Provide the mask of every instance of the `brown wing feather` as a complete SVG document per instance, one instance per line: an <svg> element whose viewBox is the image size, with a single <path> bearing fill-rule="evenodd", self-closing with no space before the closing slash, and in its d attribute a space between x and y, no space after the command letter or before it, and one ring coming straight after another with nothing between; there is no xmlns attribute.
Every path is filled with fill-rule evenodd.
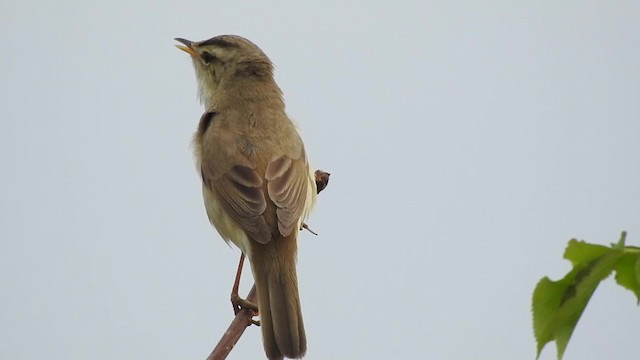
<svg viewBox="0 0 640 360"><path fill-rule="evenodd" d="M280 157L270 162L266 170L265 178L267 181L267 191L270 199L274 202L277 207L278 229L283 236L287 236L291 233L293 229L299 225L299 221L303 214L306 200L307 188L309 186L308 177L308 165L304 156L304 152L301 152L300 156L297 160L286 156Z"/></svg>
<svg viewBox="0 0 640 360"><path fill-rule="evenodd" d="M258 242L263 243L267 243L271 237L271 232L262 215L265 211L267 206L266 200L262 189L263 179L252 169L244 166L236 165L220 177L217 181L213 181L210 188L217 196L220 203L230 217L246 232L249 237Z"/></svg>
<svg viewBox="0 0 640 360"><path fill-rule="evenodd" d="M271 231L263 216L267 208L267 199L263 189L264 181L250 155L243 153L243 149L250 148L250 144L245 146L238 146L238 138L237 131L230 127L228 121L223 114L217 114L215 120L208 122L207 126L200 126L195 138L197 155L200 162L202 179L205 186L214 194L216 199L227 215L255 241L266 244L271 238Z"/></svg>

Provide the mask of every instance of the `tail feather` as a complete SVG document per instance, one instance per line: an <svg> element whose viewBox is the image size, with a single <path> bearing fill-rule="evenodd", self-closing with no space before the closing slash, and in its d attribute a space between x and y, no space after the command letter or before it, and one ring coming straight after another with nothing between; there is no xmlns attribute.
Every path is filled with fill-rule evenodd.
<svg viewBox="0 0 640 360"><path fill-rule="evenodd" d="M258 245L261 249L252 249L252 257L251 262L258 294L258 304L265 352L270 360L282 359L283 357L294 358L302 358L306 351L306 337L302 317L298 290L295 263L295 236L283 238L273 239L266 245Z"/></svg>

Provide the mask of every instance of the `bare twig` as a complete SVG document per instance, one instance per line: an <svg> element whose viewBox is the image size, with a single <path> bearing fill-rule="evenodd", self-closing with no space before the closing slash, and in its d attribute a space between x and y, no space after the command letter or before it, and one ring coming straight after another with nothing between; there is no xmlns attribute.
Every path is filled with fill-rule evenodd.
<svg viewBox="0 0 640 360"><path fill-rule="evenodd" d="M216 346L206 360L221 360L226 358L242 335L245 329L252 324L252 320L254 313L253 309L245 308L241 308L238 312L226 331ZM256 288L254 284L245 300L256 303Z"/></svg>
<svg viewBox="0 0 640 360"><path fill-rule="evenodd" d="M229 326L227 330L223 335L216 346L206 360L222 360L226 358L242 335L247 327L254 323L253 318L254 314L254 310L247 308L240 308L235 317ZM318 193L325 189L329 181L330 174L321 170L317 170L315 174L317 190ZM256 303L257 297L255 283L246 297L247 302Z"/></svg>
<svg viewBox="0 0 640 360"><path fill-rule="evenodd" d="M303 229L308 231L312 234L317 236L318 234L309 228L309 227L306 223L302 223L300 231L301 230Z"/></svg>

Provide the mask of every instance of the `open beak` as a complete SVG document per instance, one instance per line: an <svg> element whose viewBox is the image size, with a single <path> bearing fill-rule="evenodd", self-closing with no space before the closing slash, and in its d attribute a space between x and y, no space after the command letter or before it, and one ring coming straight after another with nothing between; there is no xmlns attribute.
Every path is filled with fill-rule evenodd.
<svg viewBox="0 0 640 360"><path fill-rule="evenodd" d="M175 45L177 48L188 53L191 57L196 57L197 53L193 48L193 42L182 38L176 38L173 40L175 40L183 44L184 45Z"/></svg>

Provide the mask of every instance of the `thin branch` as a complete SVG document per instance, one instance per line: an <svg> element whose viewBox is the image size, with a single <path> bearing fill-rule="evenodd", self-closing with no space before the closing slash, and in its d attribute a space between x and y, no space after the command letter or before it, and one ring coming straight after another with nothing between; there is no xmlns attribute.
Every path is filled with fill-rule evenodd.
<svg viewBox="0 0 640 360"><path fill-rule="evenodd" d="M218 343L206 360L221 360L226 358L242 335L245 329L252 324L252 320L254 313L253 309L244 308L239 311ZM245 300L256 303L256 288L254 284Z"/></svg>

